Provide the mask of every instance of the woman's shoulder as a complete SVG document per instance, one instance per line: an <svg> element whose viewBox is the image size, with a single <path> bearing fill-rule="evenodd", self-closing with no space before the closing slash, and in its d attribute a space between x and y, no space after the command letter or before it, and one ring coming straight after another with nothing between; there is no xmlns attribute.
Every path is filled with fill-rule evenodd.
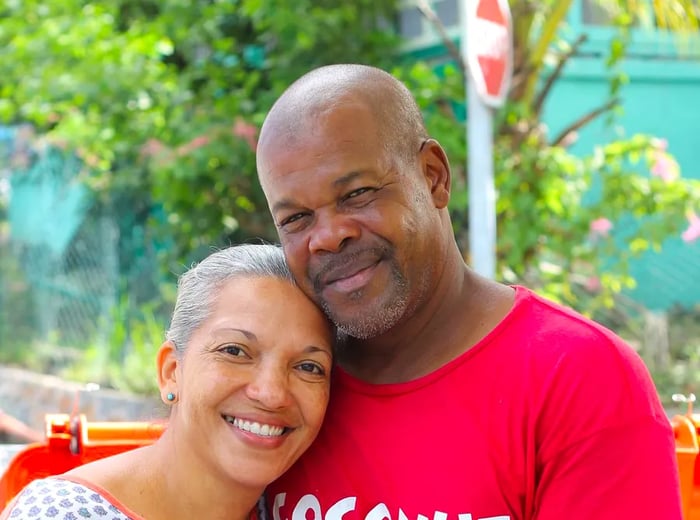
<svg viewBox="0 0 700 520"><path fill-rule="evenodd" d="M125 514L106 497L104 493L90 485L73 477L59 476L53 476L32 481L20 492L0 518L11 520L69 518L106 517L115 520L130 520L129 516Z"/></svg>

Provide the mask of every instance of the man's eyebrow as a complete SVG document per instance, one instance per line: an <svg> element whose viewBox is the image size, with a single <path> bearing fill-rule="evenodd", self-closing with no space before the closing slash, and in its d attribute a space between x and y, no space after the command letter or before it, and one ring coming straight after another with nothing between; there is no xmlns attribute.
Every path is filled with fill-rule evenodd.
<svg viewBox="0 0 700 520"><path fill-rule="evenodd" d="M363 175L364 171L352 171L334 180L332 184L333 188L341 188L349 184L359 177ZM288 198L284 198L272 204L271 213L275 214L277 212L283 210L296 209L300 206L292 200Z"/></svg>
<svg viewBox="0 0 700 520"><path fill-rule="evenodd" d="M275 213L281 210L292 209L298 206L290 199L286 198L278 201L274 203L271 209L271 213Z"/></svg>
<svg viewBox="0 0 700 520"><path fill-rule="evenodd" d="M362 175L364 173L361 171L352 171L340 177L333 181L333 186L337 188L339 187L343 187L350 183Z"/></svg>

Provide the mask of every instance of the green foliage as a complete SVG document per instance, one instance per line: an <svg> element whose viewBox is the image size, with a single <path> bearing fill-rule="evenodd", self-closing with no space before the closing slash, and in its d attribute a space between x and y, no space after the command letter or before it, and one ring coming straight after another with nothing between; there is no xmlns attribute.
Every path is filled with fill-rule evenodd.
<svg viewBox="0 0 700 520"><path fill-rule="evenodd" d="M32 122L57 144L76 150L93 170L87 180L105 197L132 200L135 208L151 208L156 204L163 208L151 221L157 233L173 239L162 260L169 270L192 259L192 252L208 246L251 237L275 238L255 174L254 151L256 130L273 101L287 85L310 68L327 63L347 61L387 65L398 40L379 25L391 17L394 1L366 0L352 2L302 0L285 3L256 0L184 2L178 0L58 1L8 1L0 10L0 45L3 49L0 74L0 122Z"/></svg>
<svg viewBox="0 0 700 520"><path fill-rule="evenodd" d="M129 208L121 220L121 241L133 241L131 230L146 228L141 240L155 242L164 273L177 273L215 246L256 238L277 238L256 178L254 152L258 129L268 109L285 87L312 67L335 62L362 62L389 68L399 42L385 23L392 18L395 0L360 0L351 3L335 0L301 0L286 3L257 0L219 0L188 2L177 0L9 0L0 6L0 124L32 123L48 142L78 154L87 167L81 177L98 193L102 207ZM109 338L98 338L86 348L85 360L71 369L74 375L106 385L152 391L153 349L159 347L167 320L157 311L151 316L143 302L123 299L109 322ZM124 267L135 261L129 250L119 258Z"/></svg>
<svg viewBox="0 0 700 520"><path fill-rule="evenodd" d="M501 166L497 181L499 191L498 208L500 240L499 249L505 276L515 281L524 280L556 299L581 307L579 296L583 298L588 312L600 304L610 308L614 302L613 295L636 283L628 274L629 260L650 248L659 251L667 237L679 236L685 224L686 212L700 203L700 182L678 178L666 180L646 174L662 158L672 164L668 155L657 147L655 138L637 135L630 138L598 146L592 156L579 158L558 146L544 146L525 140L520 149L514 152L507 137L499 141L498 152ZM601 230L596 230L596 222L604 226ZM611 231L604 230L608 221Z"/></svg>

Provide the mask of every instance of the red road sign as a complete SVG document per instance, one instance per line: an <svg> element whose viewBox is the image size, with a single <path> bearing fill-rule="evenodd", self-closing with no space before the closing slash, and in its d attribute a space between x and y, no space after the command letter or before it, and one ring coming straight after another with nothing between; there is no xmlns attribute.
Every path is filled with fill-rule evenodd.
<svg viewBox="0 0 700 520"><path fill-rule="evenodd" d="M510 86L512 71L512 53L513 42L511 14L507 0L467 0L467 64L471 75L475 83L477 92L485 104L494 107L501 106L505 100Z"/></svg>

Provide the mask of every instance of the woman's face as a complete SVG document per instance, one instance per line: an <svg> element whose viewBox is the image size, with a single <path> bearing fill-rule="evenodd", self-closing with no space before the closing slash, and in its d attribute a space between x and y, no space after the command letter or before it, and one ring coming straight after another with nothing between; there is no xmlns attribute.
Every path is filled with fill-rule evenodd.
<svg viewBox="0 0 700 520"><path fill-rule="evenodd" d="M237 480L248 486L265 486L286 471L309 446L319 431L328 401L332 356L332 333L322 312L297 288L287 281L268 277L230 279L221 289L211 315L193 335L183 357L173 371L177 396L169 428L179 440L184 440L213 477Z"/></svg>

